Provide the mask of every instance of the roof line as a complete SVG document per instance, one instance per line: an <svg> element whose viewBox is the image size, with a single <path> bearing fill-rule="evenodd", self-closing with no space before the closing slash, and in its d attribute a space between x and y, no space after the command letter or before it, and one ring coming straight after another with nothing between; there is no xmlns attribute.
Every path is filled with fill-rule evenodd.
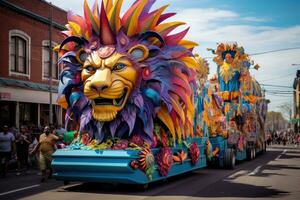
<svg viewBox="0 0 300 200"><path fill-rule="evenodd" d="M50 25L51 23L51 21L47 18L46 18L28 10L15 5L5 0L1 0L0 2L0 6L6 7L7 8L18 13L26 16L33 19L45 24ZM52 21L52 26L60 30L66 30L66 28L62 25L54 21Z"/></svg>

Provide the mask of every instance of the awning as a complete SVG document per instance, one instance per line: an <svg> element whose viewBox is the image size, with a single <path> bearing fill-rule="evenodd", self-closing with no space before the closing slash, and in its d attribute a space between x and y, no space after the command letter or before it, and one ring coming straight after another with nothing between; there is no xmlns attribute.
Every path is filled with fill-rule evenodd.
<svg viewBox="0 0 300 200"><path fill-rule="evenodd" d="M0 101L8 101L25 102L32 103L49 104L50 102L50 94L48 85L44 84L32 83L32 82L17 80L8 79L4 78L0 78ZM57 97L57 86L53 86L52 89L52 104L58 104L56 103Z"/></svg>
<svg viewBox="0 0 300 200"><path fill-rule="evenodd" d="M49 93L49 85L45 84L35 83L27 81L18 80L5 78L0 78L0 86L9 86L16 87L33 90L48 91ZM56 86L52 86L52 92L53 92L57 93L58 89L58 87Z"/></svg>

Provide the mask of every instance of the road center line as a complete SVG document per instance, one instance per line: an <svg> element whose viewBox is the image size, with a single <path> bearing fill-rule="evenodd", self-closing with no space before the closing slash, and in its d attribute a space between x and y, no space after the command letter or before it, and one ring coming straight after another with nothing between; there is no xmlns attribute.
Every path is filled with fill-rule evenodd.
<svg viewBox="0 0 300 200"><path fill-rule="evenodd" d="M275 160L279 160L281 156L281 154L279 155L275 158Z"/></svg>
<svg viewBox="0 0 300 200"><path fill-rule="evenodd" d="M281 152L282 155L286 154L287 150L288 149L284 149L282 153Z"/></svg>
<svg viewBox="0 0 300 200"><path fill-rule="evenodd" d="M275 160L279 160L281 157L281 156L286 154L287 150L288 149L284 149L283 152L278 155L275 159Z"/></svg>
<svg viewBox="0 0 300 200"><path fill-rule="evenodd" d="M29 189L40 186L40 184L38 184L30 186L17 189L2 193L0 193L0 196L6 195L12 193L18 192L24 190Z"/></svg>
<svg viewBox="0 0 300 200"><path fill-rule="evenodd" d="M262 166L261 164L260 166L256 167L252 172L248 174L249 176L256 175L259 171Z"/></svg>

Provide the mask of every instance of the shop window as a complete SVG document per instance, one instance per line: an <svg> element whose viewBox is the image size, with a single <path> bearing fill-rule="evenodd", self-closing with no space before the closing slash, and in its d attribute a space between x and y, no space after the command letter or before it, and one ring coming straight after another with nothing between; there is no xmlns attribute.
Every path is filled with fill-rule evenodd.
<svg viewBox="0 0 300 200"><path fill-rule="evenodd" d="M49 105L47 104L40 104L40 120L41 126L45 126L50 124L49 119ZM52 105L52 110L53 124L55 125L59 124L58 120L59 116L58 117L59 113L59 106L57 105Z"/></svg>
<svg viewBox="0 0 300 200"><path fill-rule="evenodd" d="M52 52L52 65L51 63L52 71L52 77L54 80L58 80L59 74L59 68L57 64L58 58L58 53L52 50L55 46L57 44L53 43L52 42L51 49L50 48L49 41L45 40L42 43L42 48L43 66L43 79L48 79L50 76L50 49Z"/></svg>
<svg viewBox="0 0 300 200"><path fill-rule="evenodd" d="M9 69L10 74L16 74L25 76L29 76L30 74L30 38L27 34L22 31L18 30L11 30L9 33L9 63L10 71Z"/></svg>
<svg viewBox="0 0 300 200"><path fill-rule="evenodd" d="M15 126L15 106L16 108L15 102L7 101L1 101L0 106L0 126L7 125L11 127L11 126Z"/></svg>
<svg viewBox="0 0 300 200"><path fill-rule="evenodd" d="M19 121L20 125L26 125L37 124L38 119L37 118L37 104L29 103L21 103L20 101L19 106Z"/></svg>

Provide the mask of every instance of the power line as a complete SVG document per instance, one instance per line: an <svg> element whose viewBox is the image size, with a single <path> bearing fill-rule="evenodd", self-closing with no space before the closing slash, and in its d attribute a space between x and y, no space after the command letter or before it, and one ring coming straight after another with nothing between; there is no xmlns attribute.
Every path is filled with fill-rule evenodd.
<svg viewBox="0 0 300 200"><path fill-rule="evenodd" d="M273 50L266 51L262 52L254 53L247 54L251 56L258 55L266 54L276 52L286 51L291 50L300 49L300 47L293 47L289 48L285 48ZM202 57L205 59L211 59L215 57L211 56L209 57Z"/></svg>
<svg viewBox="0 0 300 200"><path fill-rule="evenodd" d="M277 95L288 96L292 96L294 94L282 93L266 93L269 95Z"/></svg>
<svg viewBox="0 0 300 200"><path fill-rule="evenodd" d="M276 87L289 88L293 89L293 87L289 86L273 85L271 84L259 84L261 85L269 87Z"/></svg>
<svg viewBox="0 0 300 200"><path fill-rule="evenodd" d="M269 99L270 101L274 103L278 103L284 101L289 101L290 97L285 97L287 98L278 98L274 99L273 97L273 99Z"/></svg>
<svg viewBox="0 0 300 200"><path fill-rule="evenodd" d="M276 90L265 90L265 92L270 93L284 93L282 94L287 93L293 94L293 91L288 90L290 91Z"/></svg>
<svg viewBox="0 0 300 200"><path fill-rule="evenodd" d="M276 91L272 92L274 91L268 91L270 92L266 91L267 94L284 94L291 95L294 93L292 92L274 92Z"/></svg>
<svg viewBox="0 0 300 200"><path fill-rule="evenodd" d="M280 94L272 94L268 93L267 95L272 96L278 96L284 98L282 97L287 97L292 98L292 95L288 95L288 96Z"/></svg>
<svg viewBox="0 0 300 200"><path fill-rule="evenodd" d="M293 92L293 90L278 90L273 88L271 89L265 89L265 91L270 92Z"/></svg>
<svg viewBox="0 0 300 200"><path fill-rule="evenodd" d="M262 80L259 81L263 81L274 80L284 78L288 76L294 75L296 73L294 72L292 73L288 73L290 74L283 75L276 77L268 79Z"/></svg>
<svg viewBox="0 0 300 200"><path fill-rule="evenodd" d="M253 55L258 55L270 53L284 51L292 50L296 49L300 49L300 47L293 47L289 48L286 48L274 50L267 51L256 53L248 54L252 56Z"/></svg>

